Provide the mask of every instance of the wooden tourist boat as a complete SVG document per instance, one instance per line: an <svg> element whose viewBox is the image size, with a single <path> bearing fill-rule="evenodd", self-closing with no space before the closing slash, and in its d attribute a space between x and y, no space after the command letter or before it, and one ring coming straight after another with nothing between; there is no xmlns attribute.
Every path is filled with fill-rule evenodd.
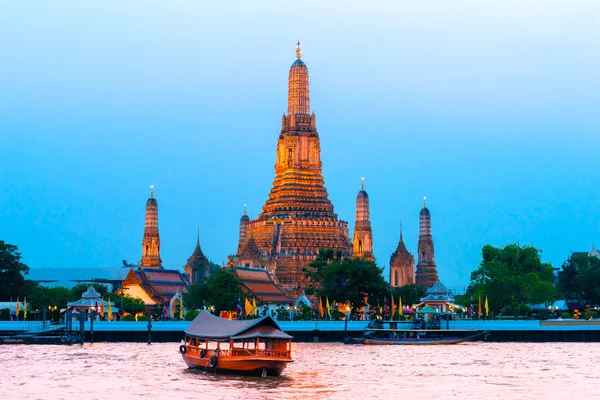
<svg viewBox="0 0 600 400"><path fill-rule="evenodd" d="M185 332L185 343L181 345L179 349L184 361L188 367L213 372L223 372L264 376L279 376L284 370L289 362L293 362L291 355L291 343L292 337L283 332L275 321L269 316L251 320L226 320L213 315L203 310L194 320Z"/></svg>

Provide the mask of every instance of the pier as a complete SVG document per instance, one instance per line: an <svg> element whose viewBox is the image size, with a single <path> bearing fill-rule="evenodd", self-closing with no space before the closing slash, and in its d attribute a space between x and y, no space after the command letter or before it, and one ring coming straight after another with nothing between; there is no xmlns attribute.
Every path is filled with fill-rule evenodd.
<svg viewBox="0 0 600 400"><path fill-rule="evenodd" d="M469 332L478 331L490 331L488 341L495 342L600 342L600 320L548 320L544 321L534 320L497 321L493 320L488 321L456 320L443 325L439 331ZM352 337L360 337L370 321L348 321L346 334L345 331L345 321L277 321L283 330L293 336L295 342L343 342L345 334ZM0 326L0 343L74 343L79 341L76 333L66 334L64 325L46 323L43 327L41 321L38 325L30 322L13 322L1 321ZM148 322L116 322L94 321L93 326L87 321L83 326L83 341L108 342L149 342ZM179 342L184 336L183 332L191 322L187 321L153 321L151 325L151 342ZM412 330L412 322L397 322L397 329L407 331Z"/></svg>

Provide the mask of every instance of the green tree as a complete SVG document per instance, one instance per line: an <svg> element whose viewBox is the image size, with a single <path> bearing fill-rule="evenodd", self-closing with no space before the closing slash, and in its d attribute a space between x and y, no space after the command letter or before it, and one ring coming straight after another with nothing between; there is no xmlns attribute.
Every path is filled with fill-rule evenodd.
<svg viewBox="0 0 600 400"><path fill-rule="evenodd" d="M0 301L10 301L12 296L14 302L18 296L22 296L21 292L25 279L23 275L28 273L29 267L25 264L21 262L21 255L18 251L18 247L4 242L3 240L0 240Z"/></svg>
<svg viewBox="0 0 600 400"><path fill-rule="evenodd" d="M66 308L68 302L72 300L72 294L69 288L59 286L50 288L46 287L38 286L35 290L31 292L27 298L28 305L28 309L33 310L42 310L46 308L55 306L59 309Z"/></svg>
<svg viewBox="0 0 600 400"><path fill-rule="evenodd" d="M390 289L382 274L383 270L372 261L356 258L342 258L340 253L332 250L321 250L317 257L304 271L310 285L314 287L318 296L327 296L330 302L350 303L354 316L367 304L367 300L372 304L378 301L383 301L384 296L390 296Z"/></svg>
<svg viewBox="0 0 600 400"><path fill-rule="evenodd" d="M397 304L400 297L402 298L403 307L419 303L421 298L426 297L426 290L419 286L415 284L408 284L403 286L395 288L392 291L394 298L394 302Z"/></svg>
<svg viewBox="0 0 600 400"><path fill-rule="evenodd" d="M531 246L520 246L516 244L510 244L501 249L486 244L482 249L482 259L477 270L471 272L471 282L467 291L467 298L483 299L487 296L490 310L496 314L503 308L514 303L521 304L537 304L555 301L555 289L553 283L553 270L551 264L541 262L540 253L542 251Z"/></svg>
<svg viewBox="0 0 600 400"><path fill-rule="evenodd" d="M192 285L187 292L183 294L183 301L186 309L196 309L201 308L205 305L215 307L215 313L218 315L221 311L230 310L236 310L238 301L243 298L242 285L237 276L227 269L222 269L215 274L209 277L204 283Z"/></svg>
<svg viewBox="0 0 600 400"><path fill-rule="evenodd" d="M594 256L589 256L588 254L574 253L563 263L561 271L558 274L558 282L557 286L562 296L567 299L585 301L595 304L600 304L600 259Z"/></svg>

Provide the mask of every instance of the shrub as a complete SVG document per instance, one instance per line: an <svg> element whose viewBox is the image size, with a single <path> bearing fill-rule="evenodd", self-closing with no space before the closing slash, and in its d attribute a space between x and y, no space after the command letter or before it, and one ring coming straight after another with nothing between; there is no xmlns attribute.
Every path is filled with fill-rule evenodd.
<svg viewBox="0 0 600 400"><path fill-rule="evenodd" d="M591 311L591 317L594 319L598 319L599 317L599 316L598 312L594 311Z"/></svg>
<svg viewBox="0 0 600 400"><path fill-rule="evenodd" d="M122 321L135 321L135 317L133 315L129 314L125 315L122 319Z"/></svg>
<svg viewBox="0 0 600 400"><path fill-rule="evenodd" d="M10 310L7 308L3 309L0 309L0 320L5 321L11 320L10 319Z"/></svg>
<svg viewBox="0 0 600 400"><path fill-rule="evenodd" d="M570 313L568 312L565 312L561 313L560 317L563 319L571 319L572 317Z"/></svg>
<svg viewBox="0 0 600 400"><path fill-rule="evenodd" d="M138 316L137 322L138 320L138 322L143 321L148 321L148 320L147 316L141 315L143 316Z"/></svg>
<svg viewBox="0 0 600 400"><path fill-rule="evenodd" d="M200 311L193 310L192 311L188 311L185 315L185 320L187 321L191 321L195 319L198 316L199 312Z"/></svg>

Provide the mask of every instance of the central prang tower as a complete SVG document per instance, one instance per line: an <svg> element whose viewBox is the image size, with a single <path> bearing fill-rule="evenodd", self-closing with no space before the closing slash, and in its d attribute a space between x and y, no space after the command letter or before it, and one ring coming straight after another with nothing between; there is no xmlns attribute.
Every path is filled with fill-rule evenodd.
<svg viewBox="0 0 600 400"><path fill-rule="evenodd" d="M232 261L238 265L256 265L260 264L274 271L281 284L289 291L299 292L305 285L302 268L307 266L317 255L319 248L329 248L342 251L343 255L350 255L352 247L348 233L348 222L338 220L324 184L320 154L321 150L314 112L310 112L309 78L307 66L301 59L302 53L299 42L296 51L297 59L290 68L288 82L288 100L287 115L283 114L281 129L277 144L274 182L268 198L256 220L249 221L245 219L240 223L240 242L238 246L238 253ZM243 255L253 252L243 252L251 237L261 251L256 260L246 260Z"/></svg>

